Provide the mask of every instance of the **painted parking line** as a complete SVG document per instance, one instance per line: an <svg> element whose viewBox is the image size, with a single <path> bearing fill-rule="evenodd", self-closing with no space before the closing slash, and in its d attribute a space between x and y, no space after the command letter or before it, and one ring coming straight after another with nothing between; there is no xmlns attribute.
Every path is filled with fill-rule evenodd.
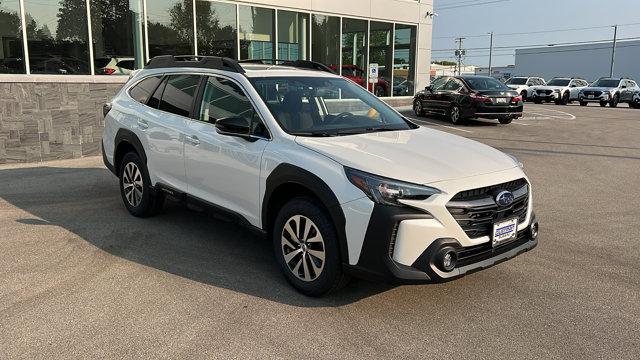
<svg viewBox="0 0 640 360"><path fill-rule="evenodd" d="M549 109L535 109L535 111L530 111L525 108L524 114L525 116L521 119L528 120L549 120L553 119L562 120L575 120L576 116L572 114L565 112L557 110ZM532 115L534 116L527 116Z"/></svg>

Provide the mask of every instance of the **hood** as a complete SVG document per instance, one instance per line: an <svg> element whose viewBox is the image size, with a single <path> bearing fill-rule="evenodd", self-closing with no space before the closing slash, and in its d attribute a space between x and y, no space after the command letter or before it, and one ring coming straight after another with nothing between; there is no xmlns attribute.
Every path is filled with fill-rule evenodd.
<svg viewBox="0 0 640 360"><path fill-rule="evenodd" d="M418 184L427 184L445 180L464 178L510 169L517 166L510 157L498 150L475 141L436 130L421 127L413 130L372 133L337 137L297 137L296 142L300 145L325 155L345 166L377 175Z"/></svg>
<svg viewBox="0 0 640 360"><path fill-rule="evenodd" d="M583 91L597 91L608 92L616 88L602 87L587 87L580 89Z"/></svg>
<svg viewBox="0 0 640 360"><path fill-rule="evenodd" d="M562 90L568 87L569 86L552 86L547 85L543 86L537 86L532 89L536 90Z"/></svg>

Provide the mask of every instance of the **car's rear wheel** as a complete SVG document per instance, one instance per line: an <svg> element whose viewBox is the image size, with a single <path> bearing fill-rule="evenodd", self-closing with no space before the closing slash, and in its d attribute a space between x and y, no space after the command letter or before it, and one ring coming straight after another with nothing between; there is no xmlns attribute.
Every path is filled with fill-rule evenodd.
<svg viewBox="0 0 640 360"><path fill-rule="evenodd" d="M464 119L465 120L462 116L461 111L459 106L454 104L449 110L449 119L452 123L457 125L460 124L464 123Z"/></svg>
<svg viewBox="0 0 640 360"><path fill-rule="evenodd" d="M569 104L570 100L570 94L569 92L565 92L562 96L560 103L561 105L565 105Z"/></svg>
<svg viewBox="0 0 640 360"><path fill-rule="evenodd" d="M609 102L604 101L600 101L600 103L599 103L601 107L606 107L608 103Z"/></svg>
<svg viewBox="0 0 640 360"><path fill-rule="evenodd" d="M164 196L155 192L151 187L147 168L136 152L129 152L124 157L121 163L119 174L120 176L120 185L121 195L125 206L132 215L139 217L147 217L155 214L160 211L164 202Z"/></svg>
<svg viewBox="0 0 640 360"><path fill-rule="evenodd" d="M500 123L501 124L508 124L512 123L513 119L512 117L501 117L497 119Z"/></svg>
<svg viewBox="0 0 640 360"><path fill-rule="evenodd" d="M288 282L300 292L309 296L320 296L338 290L348 282L349 278L342 270L341 260L337 233L331 218L323 208L310 198L300 197L291 200L282 207L275 221L273 228L273 245L276 258Z"/></svg>
<svg viewBox="0 0 640 360"><path fill-rule="evenodd" d="M617 94L615 94L612 98L609 103L609 106L613 108L617 107L617 106L619 102L619 95Z"/></svg>
<svg viewBox="0 0 640 360"><path fill-rule="evenodd" d="M413 105L413 109L416 116L420 117L424 116L424 109L422 103L419 99L415 99Z"/></svg>
<svg viewBox="0 0 640 360"><path fill-rule="evenodd" d="M375 95L378 97L382 97L386 96L384 88L380 86L376 86L374 90Z"/></svg>
<svg viewBox="0 0 640 360"><path fill-rule="evenodd" d="M529 101L528 100L527 96L527 92L526 90L522 90L520 94L523 100L523 102Z"/></svg>

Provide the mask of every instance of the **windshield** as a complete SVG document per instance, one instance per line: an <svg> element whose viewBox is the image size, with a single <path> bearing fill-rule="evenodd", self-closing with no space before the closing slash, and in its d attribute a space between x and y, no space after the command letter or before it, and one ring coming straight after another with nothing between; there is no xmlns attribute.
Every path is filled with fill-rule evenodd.
<svg viewBox="0 0 640 360"><path fill-rule="evenodd" d="M607 87L611 88L616 87L619 85L620 80L612 79L599 79L590 86L595 87Z"/></svg>
<svg viewBox="0 0 640 360"><path fill-rule="evenodd" d="M476 90L480 91L487 90L510 90L506 85L497 80L493 78L487 77L479 77L475 78L466 78L464 79L472 90Z"/></svg>
<svg viewBox="0 0 640 360"><path fill-rule="evenodd" d="M511 78L505 83L508 85L523 85L527 83L527 78Z"/></svg>
<svg viewBox="0 0 640 360"><path fill-rule="evenodd" d="M568 86L570 82L570 80L566 79L552 79L551 81L546 84L549 86Z"/></svg>
<svg viewBox="0 0 640 360"><path fill-rule="evenodd" d="M249 79L277 121L284 130L292 135L305 136L327 136L350 135L377 131L406 130L414 128L414 126L372 94L350 80L339 78L311 77L268 77Z"/></svg>

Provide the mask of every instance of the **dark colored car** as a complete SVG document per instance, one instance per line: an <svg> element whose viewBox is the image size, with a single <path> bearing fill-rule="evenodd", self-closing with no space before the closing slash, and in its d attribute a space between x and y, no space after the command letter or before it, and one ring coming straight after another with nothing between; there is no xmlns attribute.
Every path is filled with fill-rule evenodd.
<svg viewBox="0 0 640 360"><path fill-rule="evenodd" d="M520 94L494 78L483 76L444 76L436 79L422 91L418 92L414 97L413 110L417 116L422 116L428 113L447 116L452 123L459 124L470 118L498 119L501 124L510 124L513 119L523 116L523 100Z"/></svg>

